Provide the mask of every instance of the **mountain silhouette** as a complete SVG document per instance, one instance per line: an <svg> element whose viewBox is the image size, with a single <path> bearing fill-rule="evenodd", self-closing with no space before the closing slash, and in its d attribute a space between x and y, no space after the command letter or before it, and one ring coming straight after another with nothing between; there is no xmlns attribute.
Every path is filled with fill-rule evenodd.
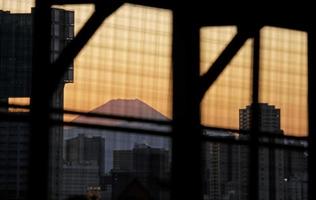
<svg viewBox="0 0 316 200"><path fill-rule="evenodd" d="M113 99L98 107L90 111L89 113L93 113L122 116L138 118L158 120L164 120L168 121L169 119L158 111L152 107L142 101L138 99ZM114 119L116 120L96 117L89 117L81 115L74 119L73 122L84 123L96 124L101 125L110 125L112 126L119 125L126 122L125 121Z"/></svg>
<svg viewBox="0 0 316 200"><path fill-rule="evenodd" d="M64 129L64 140L77 137L79 134L83 134L88 137L100 136L104 138L105 142L105 162L104 171L109 173L113 166L113 150L130 150L134 148L135 144L145 144L154 148L170 149L170 138L153 135L141 134L137 134L137 129L167 132L171 130L170 126L158 124L135 121L130 121L106 118L98 117L89 117L81 115L74 119L73 122L101 125L125 128L131 128L131 130L123 131L100 128L95 129L91 128L86 128L78 126L69 127ZM98 107L90 111L90 113L98 113L103 114L125 116L129 117L149 119L171 121L168 118L144 102L138 99L113 99Z"/></svg>

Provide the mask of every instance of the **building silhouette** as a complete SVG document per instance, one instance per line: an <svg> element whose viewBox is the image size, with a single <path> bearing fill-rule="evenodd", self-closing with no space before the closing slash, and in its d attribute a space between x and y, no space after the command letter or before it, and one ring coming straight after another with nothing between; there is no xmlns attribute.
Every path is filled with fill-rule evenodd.
<svg viewBox="0 0 316 200"><path fill-rule="evenodd" d="M11 13L8 11L0 11L0 95L1 109L6 112L10 112L8 105L10 98L24 98L29 99L31 95L32 67L33 35L33 24L34 10L30 13ZM2 120L0 123L0 186L0 199L25 199L27 195L28 170L29 164L30 127L28 123L24 122L13 122ZM51 34L51 61L55 60L64 47L74 36L74 12L55 8L51 10L52 17ZM60 199L62 168L63 129L62 126L55 126L51 128L50 161L50 179L49 190L52 195L50 199ZM65 84L73 81L73 65L71 64L65 74L64 78L53 95L52 107L56 108L63 109L64 87ZM15 110L15 114L20 115L27 115L28 110L19 111ZM55 113L54 118L58 120L62 120L64 116Z"/></svg>
<svg viewBox="0 0 316 200"><path fill-rule="evenodd" d="M275 134L281 134L282 132L281 128L280 127L280 109L274 108L276 107L272 105L268 105L267 103L259 103L258 105L259 109L259 113L258 120L259 121L258 126L259 131L263 132L267 132ZM253 115L253 105L249 105L245 107L247 108L241 109L239 111L239 125L241 130L250 130L251 128L251 122Z"/></svg>
<svg viewBox="0 0 316 200"><path fill-rule="evenodd" d="M113 155L113 168L111 172L112 176L112 200L116 200L120 197L126 188L136 180L141 184L150 195L151 199L158 200L166 200L170 198L167 190L161 186L163 182L168 182L170 174L170 153L168 150L159 148L153 148L147 145L143 144L135 144L135 147L131 150L114 150Z"/></svg>
<svg viewBox="0 0 316 200"><path fill-rule="evenodd" d="M80 134L76 137L65 140L63 172L63 182L62 199L66 199L72 196L79 195L86 195L90 188L101 188L101 181L104 176L105 172L104 173L105 167L104 168L105 158L105 138L98 136L94 136L90 137L84 134Z"/></svg>
<svg viewBox="0 0 316 200"><path fill-rule="evenodd" d="M260 147L258 156L259 164L258 174L259 188L259 200L284 200L286 196L285 195L285 183L284 179L285 175L285 169L284 150L277 149L271 148ZM261 133L265 134L284 134L280 127L280 109L275 108L275 106L264 103L259 103L257 109L258 107L258 130L260 132L255 134L259 134ZM248 177L248 168L246 160L243 158L248 158L249 151L244 147L240 147L240 176L241 194L243 198L247 196L248 181L242 177ZM241 130L251 130L252 126L253 113L254 105L247 105L244 109L239 109L239 124ZM272 144L274 139L268 139Z"/></svg>
<svg viewBox="0 0 316 200"><path fill-rule="evenodd" d="M242 200L248 198L249 176L249 149L243 145L214 142L207 142L204 146L204 166L204 187L203 192L205 200ZM259 200L271 200L279 199L292 200L307 199L307 160L308 156L306 151L291 150L260 147L258 156L259 158L258 172L259 182ZM280 127L280 110L271 105L261 103L259 106L259 131L263 134L284 134ZM240 110L240 129L248 131L251 129L251 125L253 109L252 104ZM208 136L230 139L236 138L240 140L247 139L247 136L242 134L236 134L226 131L204 130L204 134ZM265 138L261 140L272 142L270 143L278 142L282 144L291 145L306 146L306 143L288 139L271 139Z"/></svg>
<svg viewBox="0 0 316 200"><path fill-rule="evenodd" d="M99 173L100 169L98 163L95 161L89 161L77 162L65 161L63 167L63 186L62 193L61 195L63 200L68 199L73 196L79 195L84 196L85 196L91 187L95 188L100 187L100 175Z"/></svg>
<svg viewBox="0 0 316 200"><path fill-rule="evenodd" d="M204 182L204 199L207 200L239 200L239 166L240 162L239 157L239 146L235 145L215 142L207 142L204 146L204 150L205 154L204 157L205 161ZM210 136L223 137L221 138L232 139L238 137L238 135L230 132L224 131L205 130L204 134Z"/></svg>
<svg viewBox="0 0 316 200"><path fill-rule="evenodd" d="M307 167L308 169L307 163L308 155L306 151L289 150L285 150L285 177L284 182L285 180L286 195L286 199L291 200L307 200L308 198L307 192L308 190L308 176ZM288 144L294 145L294 144L303 146L307 146L306 142L293 141L287 140L285 142Z"/></svg>
<svg viewBox="0 0 316 200"><path fill-rule="evenodd" d="M89 137L83 134L79 134L76 138L72 138L65 141L66 142L65 147L66 154L65 157L66 162L79 163L89 162L92 161L97 163L99 167L100 171L99 173L100 175L104 174L105 154L105 140L104 138L99 136Z"/></svg>

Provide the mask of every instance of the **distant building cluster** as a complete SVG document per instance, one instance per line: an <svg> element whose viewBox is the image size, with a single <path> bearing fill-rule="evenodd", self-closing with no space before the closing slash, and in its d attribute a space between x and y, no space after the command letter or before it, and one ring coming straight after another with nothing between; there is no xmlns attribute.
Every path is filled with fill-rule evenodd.
<svg viewBox="0 0 316 200"><path fill-rule="evenodd" d="M117 200L123 195L136 190L149 198L160 200L170 199L168 188L170 179L170 146L169 141L160 137L134 135L133 133L128 134L94 130L85 130L81 128L73 128L64 132L73 138L65 140L67 153L64 157L69 158L72 153L77 161L79 157L85 157L83 153L92 155L88 150L88 143L95 140L102 140L106 142L97 142L105 145L101 149L105 150L105 170L103 176L96 170L91 169L90 173L94 173L94 184L88 181L81 182L81 194L85 193L84 189L99 182L100 190L100 198ZM249 176L249 151L246 146L212 142L208 142L204 147L205 156L204 183L204 200L242 200L248 198ZM307 154L301 151L260 148L259 155L259 187L260 200L307 200ZM260 118L260 131L276 134L284 134L280 127L280 110L268 104L259 104ZM113 100L98 108L104 110L113 110L112 105L125 107L125 103L138 108L143 107L142 113L152 109L139 100ZM248 106L240 111L240 129L249 130L252 112L252 107ZM230 139L247 137L235 133L220 131L208 131L204 134ZM77 171L77 175L73 170L71 176L65 175L66 179L78 180L77 176L83 179L88 172ZM101 154L99 148L94 148L94 160ZM295 141L284 140L283 143L292 143ZM71 184L66 184L67 188L71 188ZM82 169L88 167L82 164ZM89 166L93 165L90 159ZM104 163L101 159L98 163ZM78 194L78 190L72 194ZM66 164L64 170L68 169ZM77 134L81 132L86 134Z"/></svg>
<svg viewBox="0 0 316 200"><path fill-rule="evenodd" d="M63 186L62 193L63 199L80 194L84 194L89 191L89 188L95 188L100 186L100 182L101 178L104 174L104 163L105 159L104 152L105 147L104 144L104 138L100 137L87 137L83 134L79 134L78 137L66 140L65 143L65 158L63 166Z"/></svg>
<svg viewBox="0 0 316 200"><path fill-rule="evenodd" d="M143 144L135 144L135 147L131 150L115 150L113 153L114 156L113 169L111 172L112 176L112 199L120 199L120 196L124 195L129 186L135 181L139 182L140 185L142 185L143 191L149 193L150 199L157 200L164 200L170 198L168 189L165 185L169 183L170 175L170 153L168 150L159 148L153 148L147 145Z"/></svg>
<svg viewBox="0 0 316 200"><path fill-rule="evenodd" d="M210 142L205 145L205 179L204 200L242 200L248 198L249 178L249 149L245 146L234 144L228 144L222 143ZM259 159L258 179L259 177L259 200L307 200L307 154L303 151L276 149L272 148L263 147L259 149L258 159ZM259 122L259 131L272 134L284 134L280 127L280 110L271 105L264 103L258 104ZM240 129L248 131L251 129L251 123L253 111L252 104L240 110ZM205 134L209 135L220 136L228 138L236 137L236 134L222 131L206 131ZM287 144L299 142L283 139L282 143ZM239 134L238 138L248 137ZM305 144L297 144L304 146Z"/></svg>
<svg viewBox="0 0 316 200"><path fill-rule="evenodd" d="M166 188L162 189L161 185L165 184L169 181L170 171L170 153L167 149L153 148L145 144L135 144L133 148L129 150L113 150L113 167L110 173L104 173L104 156L105 148L104 144L105 138L99 137L89 137L81 134L74 138L66 140L66 151L65 155L66 159L63 166L63 181L64 185L62 190L63 200L78 195L86 196L92 189L98 191L98 196L102 199L119 199L125 189L127 189L136 182L142 190L154 199L160 200L167 199L169 194ZM96 148L91 149L92 145Z"/></svg>
<svg viewBox="0 0 316 200"><path fill-rule="evenodd" d="M99 129L89 129L78 127L66 127L64 131L64 161L63 174L64 180L63 195L63 199L67 199L76 195L86 196L88 191L87 188L94 187L100 188L99 195L102 200L114 200L122 198L122 195L129 195L136 190L144 195L156 200L160 200L169 199L169 193L168 188L170 176L171 155L170 148L170 139L158 136L143 135L131 132L129 133L124 132ZM123 100L119 99L110 101L92 111L93 113L119 114L124 114L124 109L128 110L130 116L166 120L168 119L143 102L137 99L131 100ZM143 123L128 122L121 120L107 120L88 118L80 116L73 121L85 123L95 123L107 125L113 125L121 127L146 128L150 130L163 130L163 128L156 125L150 125Z"/></svg>

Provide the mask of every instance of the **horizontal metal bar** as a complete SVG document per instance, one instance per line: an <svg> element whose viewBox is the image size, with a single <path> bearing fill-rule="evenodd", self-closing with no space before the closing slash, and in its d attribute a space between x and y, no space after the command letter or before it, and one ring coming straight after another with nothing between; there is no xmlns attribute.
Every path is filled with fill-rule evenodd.
<svg viewBox="0 0 316 200"><path fill-rule="evenodd" d="M153 124L162 125L171 125L172 120L158 120L152 119L140 118L125 116L119 115L105 114L89 112L84 112L69 110L60 111L59 109L54 109L53 112L56 113L61 113L74 115L78 115L95 118L105 118L113 120L120 120L138 122L149 123Z"/></svg>
<svg viewBox="0 0 316 200"><path fill-rule="evenodd" d="M153 7L157 8L166 9L172 9L172 0L122 0L122 2L134 4L145 6Z"/></svg>
<svg viewBox="0 0 316 200"><path fill-rule="evenodd" d="M10 122L30 122L31 116L30 118L30 113L22 113L6 112L0 112L0 123L1 121Z"/></svg>
<svg viewBox="0 0 316 200"><path fill-rule="evenodd" d="M10 104L2 103L0 101L0 108L3 107L17 108L21 108L30 109L30 105L15 104L9 103Z"/></svg>
<svg viewBox="0 0 316 200"><path fill-rule="evenodd" d="M65 122L59 123L61 122L57 120L53 120L53 125L61 125L61 124L65 126L78 127L94 129L110 130L114 131L123 132L134 134L151 135L158 136L171 137L171 131L160 131L145 129L134 128L117 126L111 126L96 124L90 124L74 122Z"/></svg>
<svg viewBox="0 0 316 200"><path fill-rule="evenodd" d="M107 114L99 113L87 112L71 110L63 110L55 108L51 109L52 114L63 114L76 115L80 115L93 118L101 118L113 120L122 120L126 121L137 122L148 123L158 125L172 125L172 122L173 123L171 119L167 120L161 120L141 118L118 115ZM279 133L264 132L260 132L260 136L263 137L271 138L286 139L305 142L307 141L308 137L300 136L292 136L293 134L288 133L288 135L279 134ZM202 126L202 130L221 131L237 133L245 135L249 135L250 131L231 128L218 127L212 126ZM5 104L0 103L0 107L3 106L8 105L9 109L10 108L30 109L30 105L8 104L3 105ZM10 113L6 112L0 112L0 116L2 116L2 119L9 114L9 115L16 116L20 115L21 114L15 115L14 114L14 112Z"/></svg>
<svg viewBox="0 0 316 200"><path fill-rule="evenodd" d="M120 115L107 114L101 113L87 112L71 110L63 110L56 108L52 108L51 111L54 114L61 114L78 115L95 118L103 118L108 119L129 121L138 122L148 123L160 125L171 125L172 121L173 120L159 120L153 119L132 117ZM30 109L30 106L28 105L8 104L5 104L10 108ZM1 104L0 102L0 106L1 108ZM1 116L1 111L0 114Z"/></svg>
<svg viewBox="0 0 316 200"><path fill-rule="evenodd" d="M99 0L49 0L51 1L51 5L62 5L77 4L94 4Z"/></svg>
<svg viewBox="0 0 316 200"><path fill-rule="evenodd" d="M65 126L78 127L94 129L105 130L110 130L123 132L130 133L143 134L169 137L172 133L168 131L159 131L144 129L124 127L109 126L97 124L91 124L72 122L66 122L54 119L52 121L53 125L58 126ZM201 139L206 142L217 142L227 144L246 145L250 144L248 140L243 140L230 137L212 136L203 134ZM0 112L0 121L19 122L23 122L27 123L30 122L30 117L29 113L15 113L5 112L7 113ZM259 145L263 147L269 147L286 149L297 150L307 150L307 146L298 145L290 144L283 144L275 143L260 141ZM230 129L209 128L207 129L216 130L234 130ZM307 140L302 140L305 141Z"/></svg>
<svg viewBox="0 0 316 200"><path fill-rule="evenodd" d="M250 26L254 24L265 26L272 26L303 31L307 31L313 22L314 17L313 13L305 12L310 8L307 4L302 5L306 9L297 7L298 5L288 7L287 9L278 9L271 6L265 10L260 6L260 8L249 5L245 6L239 5L227 7L227 1L222 1L212 2L212 8L209 7L208 3L201 1L197 1L192 7L192 13L197 16L193 16L201 26ZM114 0L115 2L128 3L139 5L174 10L172 4L176 3L171 0ZM54 5L81 4L95 4L99 2L105 2L108 0L51 0L51 4ZM264 6L269 4L263 4ZM231 13L228 15L225 13ZM252 20L249 20L250 16Z"/></svg>
<svg viewBox="0 0 316 200"><path fill-rule="evenodd" d="M115 0L111 1L103 0L51 0L51 4L54 5L59 5L78 4L96 4L100 3L101 4L111 2L122 3L120 4L129 3L134 4L151 7L166 9L171 9L172 7L171 1L169 0Z"/></svg>
<svg viewBox="0 0 316 200"><path fill-rule="evenodd" d="M307 31L309 27L310 22L301 23L297 23L292 20L288 21L278 20L278 18L270 19L266 19L264 18L260 20L254 20L254 21L247 19L233 18L229 18L223 17L225 18L215 17L217 18L207 17L209 18L204 18L197 21L199 22L201 27L224 26L252 26L253 24L257 24L261 26L270 26L275 27L300 31Z"/></svg>
<svg viewBox="0 0 316 200"><path fill-rule="evenodd" d="M210 137L210 136L203 135L202 138L203 141L207 142L211 142L227 144L234 145L247 145L247 146L251 143L247 140L239 140L232 138L222 137L214 136ZM258 147L265 147L281 149L295 150L304 151L305 151L309 148L306 146L302 146L298 145L288 144L275 143L259 141L258 145L260 146Z"/></svg>
<svg viewBox="0 0 316 200"><path fill-rule="evenodd" d="M60 120L52 118L51 121L52 125L59 126L73 126L78 127L95 129L110 130L116 131L129 132L143 134L148 134L160 136L167 136L169 137L171 133L171 129L170 127L170 131L161 131L146 129L139 128L135 128L120 126L112 126L97 124L82 123L76 122L65 122L62 120ZM28 113L0 112L0 120L6 122L22 122L29 123L31 119L30 114ZM163 127L168 128L168 125Z"/></svg>
<svg viewBox="0 0 316 200"><path fill-rule="evenodd" d="M306 31L308 27L312 27L314 20L315 16L314 12L309 10L314 6L310 3L294 4L288 3L286 9L273 5L267 1L268 2L262 1L259 6L256 4L244 4L239 2L232 5L232 2L224 0L220 1L213 1L210 8L208 1L196 1L195 3L196 5L192 11L192 13L196 13L196 17L201 26L216 26L220 25L233 26L231 25L240 26L238 25L248 27L254 24L258 25L267 26L267 25L297 30Z"/></svg>
<svg viewBox="0 0 316 200"><path fill-rule="evenodd" d="M284 139L294 140L299 141L307 141L308 139L308 137L306 136L292 136L293 134L292 135L288 133L290 135L279 134L281 133L263 132L259 132L260 136L261 137ZM237 129L229 128L214 127L208 126L202 126L202 129L206 130L221 131L237 133L244 135L248 135L252 132L250 131Z"/></svg>

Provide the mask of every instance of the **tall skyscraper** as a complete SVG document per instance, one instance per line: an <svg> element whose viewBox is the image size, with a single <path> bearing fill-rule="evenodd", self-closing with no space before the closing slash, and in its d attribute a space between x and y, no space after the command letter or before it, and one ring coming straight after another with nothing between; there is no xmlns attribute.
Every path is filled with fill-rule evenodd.
<svg viewBox="0 0 316 200"><path fill-rule="evenodd" d="M97 163L99 166L100 170L99 174L104 176L105 152L105 139L99 136L97 136L89 137L83 134L79 134L77 137L66 140L66 150L65 148L66 153L65 158L66 162L81 163L93 161Z"/></svg>
<svg viewBox="0 0 316 200"><path fill-rule="evenodd" d="M222 200L226 199L233 200L239 200L239 192L238 183L239 179L238 172L238 161L239 151L238 145L227 144L223 143L213 142L207 142L204 146L204 150L205 154L204 157L205 161L204 178L205 183L204 194L204 200ZM230 132L224 131L218 131L206 130L205 133L207 135L225 138L231 138L231 139L238 136Z"/></svg>
<svg viewBox="0 0 316 200"><path fill-rule="evenodd" d="M65 159L63 167L63 184L64 182L62 193L63 199L67 199L77 195L85 195L90 187L97 188L95 187L101 188L100 178L104 176L105 150L105 139L101 137L88 137L83 134L79 134L77 137L69 139L65 141Z"/></svg>
<svg viewBox="0 0 316 200"><path fill-rule="evenodd" d="M148 191L152 199L157 200L169 200L169 194L167 190L161 186L163 182L169 181L170 169L170 153L167 149L153 148L144 144L135 144L135 147L131 150L114 150L113 155L113 169L111 173L113 178L112 179L112 200L117 200L122 194L126 188L136 180L142 185L144 190Z"/></svg>
<svg viewBox="0 0 316 200"><path fill-rule="evenodd" d="M284 179L286 187L286 199L295 200L307 200L308 198L308 164L307 166L308 159L308 155L306 151L298 150L285 150L285 179ZM286 140L287 144L307 146L307 142L298 141L294 141Z"/></svg>
<svg viewBox="0 0 316 200"><path fill-rule="evenodd" d="M2 104L2 111L11 112L5 104L8 104L10 98L29 98L31 94L32 66L33 34L33 18L34 10L30 13L11 13L8 11L0 11L0 101ZM13 122L2 120L0 123L0 191L0 199L26 199L28 175L27 171L29 163L29 124L21 122ZM61 9L53 8L51 11L52 16L51 35L51 61L55 60L59 54L69 41L73 39L74 33L74 12ZM50 177L49 190L51 195L49 199L60 199L60 193L62 184L62 158L63 136L63 128L60 126L56 126L51 129L50 160ZM73 65L71 64L68 71L65 75L64 80L59 86L53 97L52 107L56 108L63 108L64 84L73 81ZM53 115L57 119L62 119L63 115ZM20 115L26 114L20 111Z"/></svg>
<svg viewBox="0 0 316 200"><path fill-rule="evenodd" d="M259 131L264 132L268 132L272 133L281 134L282 132L281 128L280 127L280 109L274 108L276 107L272 105L268 105L267 103L259 103L258 106L259 114L258 119L259 117ZM251 122L253 114L253 105L249 105L244 108L245 109L240 109L239 114L239 121L240 129L245 130L250 130L251 126Z"/></svg>
<svg viewBox="0 0 316 200"><path fill-rule="evenodd" d="M271 148L265 148L261 147L259 150L258 161L259 159L259 167L258 171L259 175L259 200L285 200L285 180L284 182L285 172L284 151L282 150ZM280 109L275 108L275 106L269 105L265 103L257 103L258 113L258 131L271 134L284 134L280 127ZM243 109L240 109L239 113L240 130L251 130L251 123L253 115L253 111L254 105L250 105ZM247 175L247 165L245 161L240 161L240 172L241 180L240 178L241 192L241 196L247 196L248 181L241 178ZM240 159L244 158L248 158L247 154L249 153L245 147L241 147L240 152Z"/></svg>

